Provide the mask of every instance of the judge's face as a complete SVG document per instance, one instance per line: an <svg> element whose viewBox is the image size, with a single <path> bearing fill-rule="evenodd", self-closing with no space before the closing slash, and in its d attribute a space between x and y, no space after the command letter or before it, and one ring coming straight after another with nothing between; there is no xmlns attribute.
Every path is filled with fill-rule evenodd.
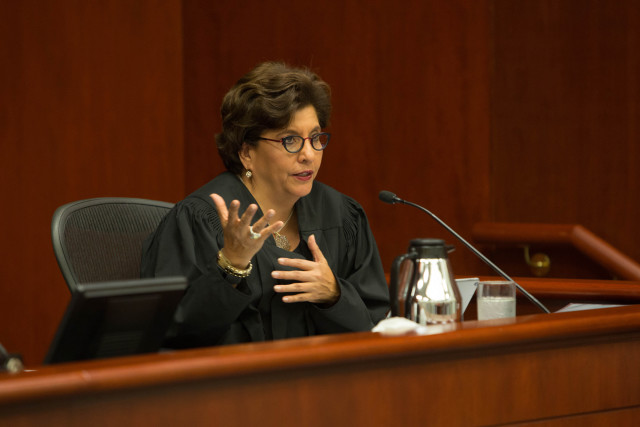
<svg viewBox="0 0 640 427"><path fill-rule="evenodd" d="M281 203L294 202L301 197L306 196L311 190L313 182L320 168L323 152L313 149L309 140L305 141L301 150L296 153L289 153L280 142L261 140L253 147L248 147L241 156L245 168L251 170L253 175L251 185L252 190L258 195L268 199L275 203ZM264 131L261 137L280 141L283 137L296 135L307 138L321 132L316 110L313 106L307 106L297 111L294 115L290 124L284 129Z"/></svg>

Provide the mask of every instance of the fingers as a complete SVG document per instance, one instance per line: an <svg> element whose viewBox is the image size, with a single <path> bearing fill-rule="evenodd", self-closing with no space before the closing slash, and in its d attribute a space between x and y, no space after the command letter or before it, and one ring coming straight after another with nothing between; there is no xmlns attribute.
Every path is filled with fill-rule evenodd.
<svg viewBox="0 0 640 427"><path fill-rule="evenodd" d="M319 272L314 271L314 263L310 261L299 260L295 259L279 259L280 264L298 268L297 270L292 270L282 271L278 270L271 273L272 277L281 280L286 281L309 282L318 280L321 277ZM296 266L292 265L296 263Z"/></svg>
<svg viewBox="0 0 640 427"><path fill-rule="evenodd" d="M227 208L225 200L219 195L213 192L210 196L214 203L219 216L221 220L221 223L225 228L230 222L232 226L237 224L242 227L249 226L255 214L259 209L256 204L250 204L242 215L243 216L239 216L240 204L239 200L233 200ZM260 230L272 219L275 214L274 210L270 209L263 217L254 224L254 231L258 232ZM283 226L279 221L279 226ZM277 223L273 225L278 225Z"/></svg>
<svg viewBox="0 0 640 427"><path fill-rule="evenodd" d="M307 285L304 283L293 283L291 284L286 284L276 285L274 288L275 291L279 293L299 293L306 292L307 290Z"/></svg>
<svg viewBox="0 0 640 427"><path fill-rule="evenodd" d="M258 209L258 206L255 204L250 204L247 208L243 214L239 219L240 225L243 226L250 226L251 221ZM236 200L231 202L229 214L231 219L238 218L238 213L240 206L240 202Z"/></svg>
<svg viewBox="0 0 640 427"><path fill-rule="evenodd" d="M316 262L324 262L326 261L324 256L321 251L316 241L315 235L311 235L308 239L308 245L311 252Z"/></svg>
<svg viewBox="0 0 640 427"><path fill-rule="evenodd" d="M229 206L228 210L229 214L228 219L233 222L235 223L238 219L238 212L240 205L240 203L236 200L232 200Z"/></svg>
<svg viewBox="0 0 640 427"><path fill-rule="evenodd" d="M213 192L210 196L214 203L223 227L227 225L228 219L228 212L226 204L223 198L217 194Z"/></svg>
<svg viewBox="0 0 640 427"><path fill-rule="evenodd" d="M315 302L318 297L317 292L314 292L310 285L307 283L294 283L286 285L276 285L273 290L277 293L285 293L291 295L284 295L282 298L283 302L289 303L296 302L303 302L307 301L311 302Z"/></svg>
<svg viewBox="0 0 640 427"><path fill-rule="evenodd" d="M315 302L312 293L298 293L296 294L283 296L282 300L286 303L309 302ZM318 301L316 302L320 302L322 301Z"/></svg>
<svg viewBox="0 0 640 427"><path fill-rule="evenodd" d="M293 283L286 285L278 285L274 286L274 291L277 293L282 293L289 294L282 297L283 302L288 303L306 302L317 303L333 303L337 301L340 295L337 285L328 283Z"/></svg>
<svg viewBox="0 0 640 427"><path fill-rule="evenodd" d="M315 236L311 235L308 239L308 246L315 261L313 261L297 258L279 258L277 263L301 270L312 270L316 263L328 266L328 264L316 241ZM290 277L285 278L289 280L301 280L301 279ZM295 273L295 271L289 271L285 273Z"/></svg>
<svg viewBox="0 0 640 427"><path fill-rule="evenodd" d="M287 303L302 302L306 301L314 303L334 303L340 297L340 291L335 278L323 254L318 245L314 235L308 238L308 245L314 261L300 259L282 258L277 261L281 264L295 269L290 271L273 271L272 276L277 279L292 281L296 283L285 285L279 284L274 287L275 292L292 294L283 296L283 301ZM243 214L239 216L240 204L238 200L232 200L228 207L225 201L220 195L214 193L209 196L213 201L221 221L224 230L225 246L225 256L239 265L246 265L246 260L251 258L262 246L264 242L271 234L280 230L284 224L283 220L273 224L269 224L275 215L275 211L271 209L251 226L251 222L259 207L255 204L250 204ZM251 232L259 234L259 238Z"/></svg>
<svg viewBox="0 0 640 427"><path fill-rule="evenodd" d="M231 225L239 222L243 225L248 225L258 209L257 205L252 204L246 209L241 218L238 217L238 213L240 208L240 202L236 200L231 201L228 208L223 198L219 195L213 192L210 196L214 203L222 224L225 228L231 220Z"/></svg>
<svg viewBox="0 0 640 427"><path fill-rule="evenodd" d="M282 221L279 221L274 224L269 224L270 220L274 217L275 213L274 209L269 209L264 216L254 223L252 227L253 231L257 233L261 233L263 236L267 236L271 233L273 229L278 230L277 226L282 226Z"/></svg>
<svg viewBox="0 0 640 427"><path fill-rule="evenodd" d="M287 293L292 295L284 295L282 299L284 303L307 302L331 305L339 299L340 294L340 290L335 277L319 247L313 234L308 240L308 245L315 261L293 258L282 258L278 259L279 264L286 266L295 268L295 270L282 271L278 270L272 272L272 277L281 280L285 280L295 282L290 284L278 284L274 286L275 293Z"/></svg>
<svg viewBox="0 0 640 427"><path fill-rule="evenodd" d="M271 224L267 227L264 228L263 232L265 232L267 236L272 234L275 232L277 232L283 227L284 223L283 221L277 221L276 223L272 224Z"/></svg>

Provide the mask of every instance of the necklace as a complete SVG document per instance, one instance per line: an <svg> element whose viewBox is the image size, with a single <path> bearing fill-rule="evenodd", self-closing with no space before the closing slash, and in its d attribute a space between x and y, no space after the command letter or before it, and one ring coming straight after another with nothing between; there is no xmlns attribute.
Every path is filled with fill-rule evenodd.
<svg viewBox="0 0 640 427"><path fill-rule="evenodd" d="M286 226L288 222L291 218L295 208L294 206L291 211L288 217L279 231L274 231L273 234L276 244L276 246L282 249L289 251L290 249L290 244L286 236L279 234Z"/></svg>

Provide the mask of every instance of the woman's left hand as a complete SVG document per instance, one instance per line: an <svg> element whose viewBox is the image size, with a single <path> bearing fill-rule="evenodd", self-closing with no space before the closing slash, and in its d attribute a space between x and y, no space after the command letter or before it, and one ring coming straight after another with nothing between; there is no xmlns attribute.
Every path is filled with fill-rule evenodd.
<svg viewBox="0 0 640 427"><path fill-rule="evenodd" d="M282 298L285 303L306 302L327 305L332 305L340 298L340 289L334 276L313 235L308 238L308 245L314 259L313 261L291 258L281 258L277 261L282 265L296 268L299 270L287 271L281 271L277 270L272 272L272 277L283 280L293 281L294 283L285 285L281 284L275 286L274 289L276 293L293 293Z"/></svg>

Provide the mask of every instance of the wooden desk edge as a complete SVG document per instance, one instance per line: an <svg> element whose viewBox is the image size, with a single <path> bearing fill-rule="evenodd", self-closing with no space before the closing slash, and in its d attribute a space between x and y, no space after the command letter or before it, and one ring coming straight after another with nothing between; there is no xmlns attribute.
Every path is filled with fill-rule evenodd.
<svg viewBox="0 0 640 427"><path fill-rule="evenodd" d="M284 370L311 369L321 366L342 365L382 359L437 356L458 357L489 349L513 350L524 345L559 346L566 345L567 341L577 342L603 337L609 339L618 334L628 335L631 340L640 336L640 306L625 307L546 315L520 316L514 319L479 322L475 321L429 327L426 335L410 334L392 337L369 332L322 336L267 342L189 350L174 352L40 367L37 371L14 375L4 374L0 381L0 407L17 402L27 402L58 397L188 382L273 373Z"/></svg>

